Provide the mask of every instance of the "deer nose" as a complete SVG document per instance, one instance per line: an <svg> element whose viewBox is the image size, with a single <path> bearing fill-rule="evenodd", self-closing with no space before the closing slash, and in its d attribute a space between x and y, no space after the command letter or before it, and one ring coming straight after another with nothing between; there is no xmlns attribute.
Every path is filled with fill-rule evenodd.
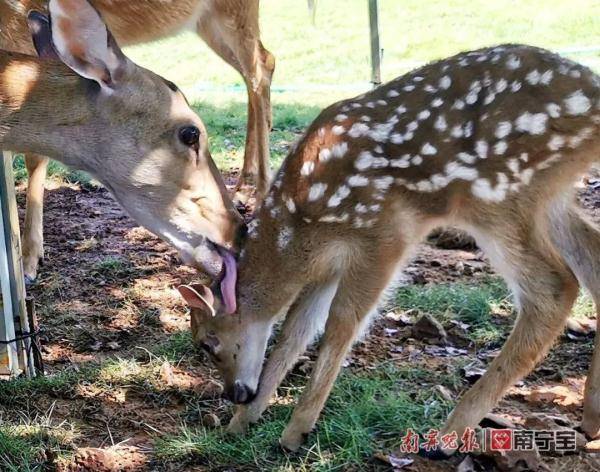
<svg viewBox="0 0 600 472"><path fill-rule="evenodd" d="M233 386L225 391L225 397L231 401L235 404L246 404L251 402L256 396L256 392L238 380L236 380Z"/></svg>

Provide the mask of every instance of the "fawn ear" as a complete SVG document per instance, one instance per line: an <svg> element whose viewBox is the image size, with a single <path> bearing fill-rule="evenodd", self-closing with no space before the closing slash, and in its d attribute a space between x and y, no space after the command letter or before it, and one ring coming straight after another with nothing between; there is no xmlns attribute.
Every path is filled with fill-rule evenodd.
<svg viewBox="0 0 600 472"><path fill-rule="evenodd" d="M58 55L52 43L52 36L49 18L38 11L31 11L28 15L28 24L35 48L38 55L41 59L59 60Z"/></svg>
<svg viewBox="0 0 600 472"><path fill-rule="evenodd" d="M126 70L128 61L118 46L96 9L86 0L50 0L49 7L52 42L59 57L67 66L83 77L98 82L103 89L108 90L112 89Z"/></svg>
<svg viewBox="0 0 600 472"><path fill-rule="evenodd" d="M214 317L216 314L214 307L214 296L209 287L199 284L193 284L191 285L183 285L178 287L178 291L190 307L193 308L202 310Z"/></svg>

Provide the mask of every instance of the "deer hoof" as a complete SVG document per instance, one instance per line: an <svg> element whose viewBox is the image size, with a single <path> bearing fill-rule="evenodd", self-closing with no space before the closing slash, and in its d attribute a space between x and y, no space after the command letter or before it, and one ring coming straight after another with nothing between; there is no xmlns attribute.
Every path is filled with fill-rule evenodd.
<svg viewBox="0 0 600 472"><path fill-rule="evenodd" d="M230 421L226 429L227 433L234 435L244 435L247 431L249 424L245 419L243 419L236 414Z"/></svg>
<svg viewBox="0 0 600 472"><path fill-rule="evenodd" d="M309 433L304 433L297 431L286 429L282 435L279 441L280 445L283 449L285 451L289 453L293 453L297 452L305 441Z"/></svg>
<svg viewBox="0 0 600 472"><path fill-rule="evenodd" d="M434 461L441 461L448 460L452 455L452 453L447 453L440 449L434 450L425 450L424 448L420 448L418 454L421 457Z"/></svg>
<svg viewBox="0 0 600 472"><path fill-rule="evenodd" d="M24 282L26 287L30 287L34 285L36 280L36 277L28 274L25 274L24 277Z"/></svg>

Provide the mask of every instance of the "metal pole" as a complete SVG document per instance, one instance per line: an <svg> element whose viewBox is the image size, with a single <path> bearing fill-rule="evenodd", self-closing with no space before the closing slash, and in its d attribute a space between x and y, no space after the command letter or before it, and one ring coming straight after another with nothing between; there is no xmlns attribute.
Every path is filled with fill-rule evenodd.
<svg viewBox="0 0 600 472"><path fill-rule="evenodd" d="M25 299L25 290L20 239L19 223L12 165L13 157L11 152L2 152L2 160L0 167L0 206L2 218L2 249L3 254L0 259L2 280L2 293L3 297L5 330L4 334L8 336L4 340L14 339L15 335L29 333L29 322L27 314ZM31 339L27 338L13 344L17 354L18 364L11 367L13 376L24 372L30 376L34 374L34 365L30 353ZM12 317L9 321L8 316Z"/></svg>
<svg viewBox="0 0 600 472"><path fill-rule="evenodd" d="M378 0L369 0L370 37L371 49L371 62L372 66L371 81L375 88L381 84L381 51L379 39L379 30L378 7Z"/></svg>

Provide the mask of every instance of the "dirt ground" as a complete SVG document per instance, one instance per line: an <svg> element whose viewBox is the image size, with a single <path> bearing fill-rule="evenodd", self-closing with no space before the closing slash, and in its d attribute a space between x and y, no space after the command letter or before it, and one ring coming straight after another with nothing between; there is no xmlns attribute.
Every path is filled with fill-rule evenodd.
<svg viewBox="0 0 600 472"><path fill-rule="evenodd" d="M175 252L129 219L105 190L59 185L47 191L45 203L45 230L46 258L37 283L29 292L35 297L43 333L44 358L48 372L80 369L90 362L108 357L147 359L150 351L174 333L188 328L189 319L174 286L194 280L195 272L178 264ZM81 386L74 395L43 394L32 408L38 411L52 408L53 421L65 420L76 423L84 435L77 440L80 448L103 448L108 456L84 449L63 470L87 470L81 464L104 463L91 470L103 470L107 463L116 463L115 470L131 470L117 463L143 468L152 460L151 438L157 433L176 432L180 424L181 398L177 392L186 391L210 397L218 394L218 382L211 368L199 363L173 367L165 376L180 387L168 396L118 389L109 394ZM494 412L517 424L522 424L534 414L559 415L567 425L577 425L581 418L581 394L591 352L591 343L565 337L551 355L526 381L515 387ZM401 365L409 363L418 355L434 369L443 369L444 359L436 349L417 340L408 340L410 327L381 315L364 342L357 345L348 362L349 368L363 369L377 361L387 360ZM481 277L492 272L480 251L442 250L424 244L405 272L405 282L421 284ZM600 470L600 461L593 454L582 453L572 456L545 458L551 470ZM600 222L600 181L592 180L582 192L582 201L596 220ZM417 459L407 470L432 471L454 469L450 462L437 464ZM467 345L465 359L488 358L496 352L477 351ZM124 442L117 454L110 454L111 447ZM24 208L24 193L22 188L19 194L20 209ZM215 399L216 408L227 407ZM556 394L542 394L553 388ZM541 394L532 397L532 390Z"/></svg>

